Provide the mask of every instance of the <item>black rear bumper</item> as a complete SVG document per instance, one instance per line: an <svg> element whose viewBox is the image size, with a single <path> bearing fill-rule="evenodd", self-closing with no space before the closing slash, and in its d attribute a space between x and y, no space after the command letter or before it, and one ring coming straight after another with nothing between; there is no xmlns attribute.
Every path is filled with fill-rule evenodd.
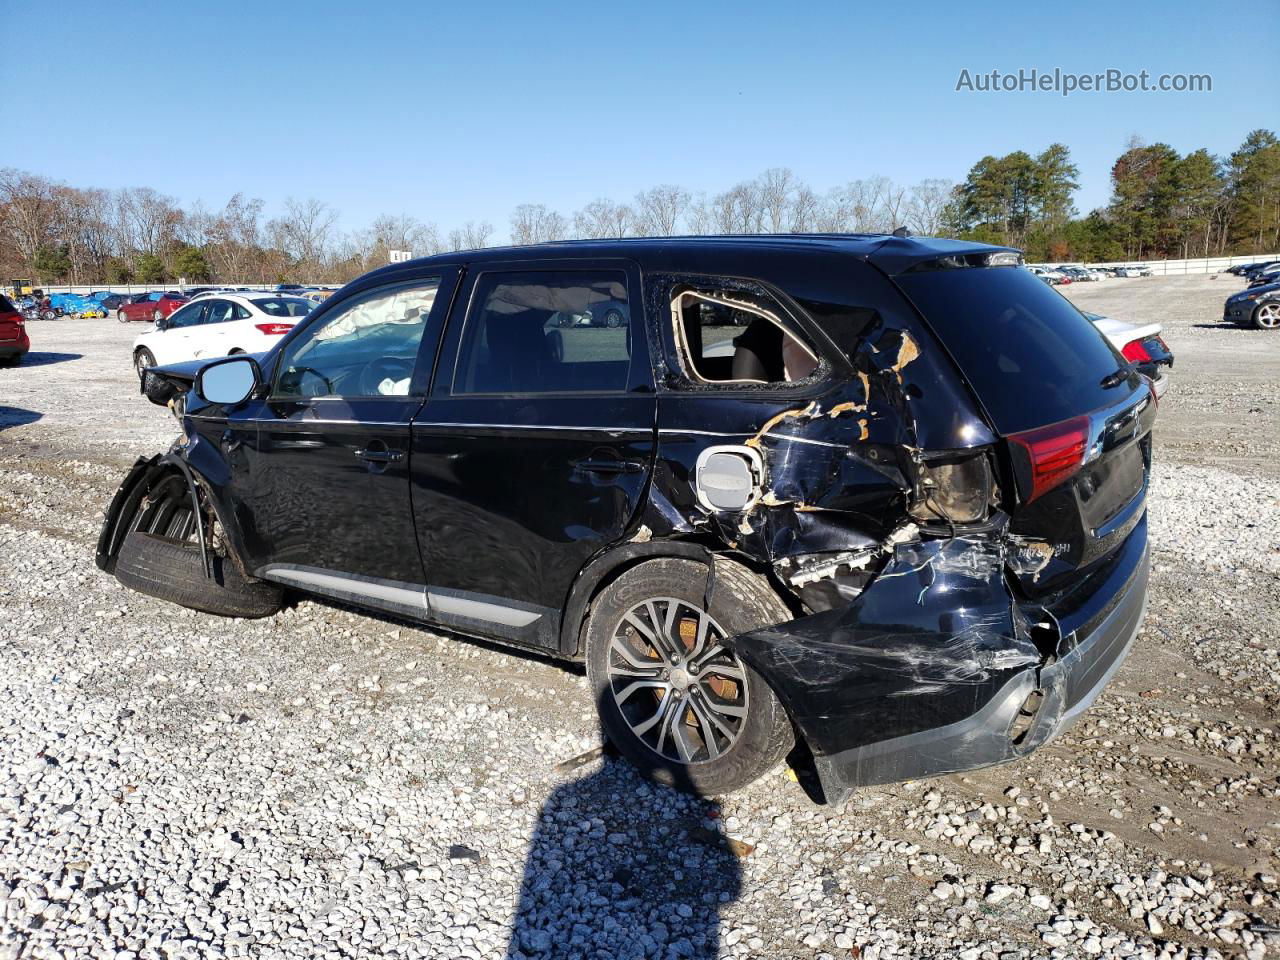
<svg viewBox="0 0 1280 960"><path fill-rule="evenodd" d="M851 607L744 635L732 641L743 656L773 685L811 749L828 801L839 804L854 787L922 778L999 764L1023 757L1063 732L1090 706L1122 663L1140 627L1146 606L1149 566L1145 515L1107 566L1093 577L1088 596L1058 617L1014 600L1004 582L1002 558L985 566L974 545L947 539L898 557ZM1056 618L1059 637L1053 650L1042 650L1034 624Z"/></svg>

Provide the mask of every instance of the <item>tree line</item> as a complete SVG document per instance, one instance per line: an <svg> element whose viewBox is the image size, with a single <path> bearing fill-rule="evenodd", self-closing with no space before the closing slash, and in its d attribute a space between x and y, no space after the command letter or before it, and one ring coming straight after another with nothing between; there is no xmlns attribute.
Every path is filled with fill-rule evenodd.
<svg viewBox="0 0 1280 960"><path fill-rule="evenodd" d="M915 234L966 238L1018 247L1033 261L1156 259L1271 252L1280 247L1280 142L1270 130L1255 130L1229 157L1216 157L1203 148L1181 156L1168 144L1131 141L1112 166L1110 203L1081 217L1074 206L1079 174L1066 146L1057 142L1036 153L1021 151L979 159L960 183L933 178L905 187L884 176L856 180L818 193L786 167L773 168L716 194L696 193L669 183L642 190L626 203L602 197L567 215L539 203L521 203L511 211L507 241L519 245L577 238L808 232L889 232L903 225ZM419 256L488 246L500 239L493 223L475 220L443 231L431 220L404 213L382 214L361 230L340 231L338 211L323 200L288 198L278 216L265 218L263 201L237 193L218 211L186 206L148 187L110 190L69 186L31 172L0 168L0 276L77 283L160 283L182 277L191 282L344 282L388 261L391 250L408 250Z"/></svg>

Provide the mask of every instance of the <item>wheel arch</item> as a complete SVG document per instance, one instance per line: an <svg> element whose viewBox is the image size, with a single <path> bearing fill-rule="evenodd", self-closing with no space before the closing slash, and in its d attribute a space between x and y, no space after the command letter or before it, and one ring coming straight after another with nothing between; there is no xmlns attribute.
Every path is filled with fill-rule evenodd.
<svg viewBox="0 0 1280 960"><path fill-rule="evenodd" d="M764 570L749 562L747 558L694 541L676 540L642 542L623 543L594 558L584 566L573 583L561 617L559 653L566 658L581 660L584 655L583 629L590 606L596 596L627 571L647 561L659 559L683 559L702 564L708 571L707 593L714 590L716 580L715 565L719 563L731 563L748 571L765 582L781 603L794 613L794 600L781 591Z"/></svg>

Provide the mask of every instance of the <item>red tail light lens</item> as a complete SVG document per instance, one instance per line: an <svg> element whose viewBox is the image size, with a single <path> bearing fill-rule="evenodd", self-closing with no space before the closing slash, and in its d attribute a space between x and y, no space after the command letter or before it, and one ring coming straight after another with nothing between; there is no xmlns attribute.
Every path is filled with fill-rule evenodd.
<svg viewBox="0 0 1280 960"><path fill-rule="evenodd" d="M293 328L294 324L288 323L276 323L269 322L263 323L255 324L256 329L267 335L282 335L288 332Z"/></svg>
<svg viewBox="0 0 1280 960"><path fill-rule="evenodd" d="M1044 427L1011 435L1009 440L1026 451L1029 460L1032 488L1026 502L1030 503L1077 472L1083 464L1089 437L1090 422L1088 416L1081 416Z"/></svg>
<svg viewBox="0 0 1280 960"><path fill-rule="evenodd" d="M1121 351L1125 359L1131 362L1149 362L1153 360L1151 356L1144 345L1142 340L1135 340L1126 344Z"/></svg>

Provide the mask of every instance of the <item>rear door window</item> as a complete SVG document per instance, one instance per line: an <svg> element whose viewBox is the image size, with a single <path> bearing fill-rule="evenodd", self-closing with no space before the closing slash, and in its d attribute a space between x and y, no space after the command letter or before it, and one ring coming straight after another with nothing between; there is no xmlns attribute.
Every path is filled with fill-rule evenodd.
<svg viewBox="0 0 1280 960"><path fill-rule="evenodd" d="M1072 304L1025 268L999 266L928 269L899 275L895 281L922 314L959 365L1001 433L1008 434L1054 423L1094 410L1121 399L1122 391L1102 386L1102 381L1124 363L1097 329Z"/></svg>
<svg viewBox="0 0 1280 960"><path fill-rule="evenodd" d="M624 271L596 270L483 273L477 282L463 331L453 382L452 394L544 394L625 392L629 381L633 334L627 277Z"/></svg>

